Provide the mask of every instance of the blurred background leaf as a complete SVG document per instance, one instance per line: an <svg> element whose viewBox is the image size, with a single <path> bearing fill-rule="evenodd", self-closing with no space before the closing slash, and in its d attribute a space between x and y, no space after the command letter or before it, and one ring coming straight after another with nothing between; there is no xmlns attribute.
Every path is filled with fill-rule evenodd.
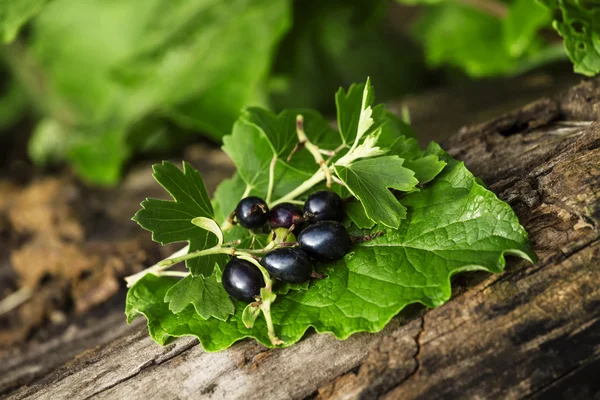
<svg viewBox="0 0 600 400"><path fill-rule="evenodd" d="M40 11L47 0L3 0L0 4L0 38L2 42L9 42L14 40L19 30L26 22Z"/></svg>
<svg viewBox="0 0 600 400"><path fill-rule="evenodd" d="M553 12L554 18L552 25L564 39L565 48L571 60L574 64L574 71L588 76L593 76L600 73L600 1L596 0L538 0Z"/></svg>
<svg viewBox="0 0 600 400"><path fill-rule="evenodd" d="M331 116L335 89L371 77L378 87L378 100L396 99L440 85L496 76L512 76L570 56L576 71L590 76L600 71L600 44L597 0L326 0L280 0L200 0L192 2L180 0L52 0L13 0L0 3L0 34L5 45L0 50L0 132L4 135L24 135L29 137L28 156L36 165L66 164L87 182L103 185L116 184L131 157L172 154L186 144L203 137L218 143L229 131L243 106L262 106L277 111L289 107L311 107ZM552 26L565 38L563 44Z"/></svg>

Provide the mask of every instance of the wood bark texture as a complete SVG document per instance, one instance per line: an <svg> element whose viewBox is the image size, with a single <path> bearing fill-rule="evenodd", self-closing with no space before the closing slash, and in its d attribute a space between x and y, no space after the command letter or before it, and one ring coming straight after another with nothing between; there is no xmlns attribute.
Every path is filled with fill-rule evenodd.
<svg viewBox="0 0 600 400"><path fill-rule="evenodd" d="M455 277L453 284L454 296L448 303L432 311L413 306L401 313L380 334L358 334L339 342L331 336L311 334L292 348L271 350L247 340L219 353L206 353L195 339L183 338L163 348L151 342L142 318L131 326L124 325L122 311L110 311L79 332L74 345L62 336L46 343L44 348L12 361L7 356L0 366L0 384L5 397L13 399L170 399L193 398L222 399L406 399L471 398L514 399L523 397L585 399L600 398L600 174L600 123L595 122L600 116L600 81L591 79L563 93L540 100L482 124L465 127L444 143L444 147L480 177L498 196L512 205L529 234L540 261L534 265L511 259L504 274L470 273ZM54 356L64 365L54 369L58 361L46 361Z"/></svg>

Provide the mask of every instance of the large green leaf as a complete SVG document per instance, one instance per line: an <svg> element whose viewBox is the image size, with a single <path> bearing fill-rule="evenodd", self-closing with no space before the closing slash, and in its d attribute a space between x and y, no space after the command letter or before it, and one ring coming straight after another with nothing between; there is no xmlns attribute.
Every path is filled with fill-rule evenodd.
<svg viewBox="0 0 600 400"><path fill-rule="evenodd" d="M274 2L266 1L229 0L225 2L213 0L187 1L148 0L141 3L135 0L101 1L54 0L48 4L33 25L29 54L44 77L44 96L36 99L53 120L64 126L57 130L66 134L64 155L84 178L95 183L116 183L125 160L141 148L133 147L139 140L129 140L139 122L151 117L169 119L186 128L202 132L218 139L228 132L244 105L264 103L261 87L268 72L274 48L289 25L290 4L288 0ZM44 144L53 145L50 140L39 140L35 147L35 160L47 160L52 148L44 152Z"/></svg>
<svg viewBox="0 0 600 400"><path fill-rule="evenodd" d="M511 208L478 182L462 163L453 160L434 145L428 150L449 164L424 190L406 195L400 202L407 208L407 218L402 220L397 230L378 226L364 233L383 231L384 235L371 241L357 245L339 262L319 266L318 270L327 274L327 279L312 281L307 291L291 291L285 295L279 295L271 309L276 332L289 346L301 339L308 328L313 327L319 332L330 332L342 339L356 332L381 330L389 320L407 305L417 302L433 308L449 300L451 294L450 279L455 273L474 270L503 271L506 254L513 254L532 261L536 258L529 246L527 236ZM169 337L189 335L197 336L207 351L220 350L245 337L252 337L270 347L263 319L259 318L252 329L245 328L241 322L244 305L236 302L236 311L226 323L213 318L204 321L190 306L176 315L169 311L168 305L163 302L164 295L176 281L148 275L130 289L127 301L127 313L129 321L139 314L146 315L151 336L159 343L164 344Z"/></svg>
<svg viewBox="0 0 600 400"><path fill-rule="evenodd" d="M145 38L130 59L120 65L117 71L120 82L139 97L150 99L153 107L159 106L181 123L197 128L218 139L229 132L242 107L252 104L260 105L264 103L261 97L261 85L266 78L277 40L286 32L290 24L289 1L274 1L263 0L253 1L239 0L166 1L157 4L152 18L144 28Z"/></svg>

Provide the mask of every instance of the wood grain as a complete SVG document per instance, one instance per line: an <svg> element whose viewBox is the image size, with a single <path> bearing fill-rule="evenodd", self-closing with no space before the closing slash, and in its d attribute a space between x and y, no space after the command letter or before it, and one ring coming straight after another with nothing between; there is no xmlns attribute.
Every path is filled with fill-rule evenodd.
<svg viewBox="0 0 600 400"><path fill-rule="evenodd" d="M17 399L159 398L292 399L311 398L328 399L499 398L600 398L600 380L596 379L600 360L600 125L596 121L600 113L600 81L587 81L553 98L547 98L479 125L466 127L445 143L445 147L485 181L494 192L512 205L529 234L540 261L533 266L511 259L506 272L497 276L480 272L461 275L454 279L454 298L434 311L411 306L378 334L359 334L341 342L328 335L312 335L289 349L268 350L248 340L220 353L205 353L194 339L181 339L162 349L150 341L142 325L118 331L122 323L108 323L97 332L116 330L101 345L77 355L56 370L13 391L6 391L5 397ZM27 362L0 370L5 386L15 388L12 370L32 365Z"/></svg>

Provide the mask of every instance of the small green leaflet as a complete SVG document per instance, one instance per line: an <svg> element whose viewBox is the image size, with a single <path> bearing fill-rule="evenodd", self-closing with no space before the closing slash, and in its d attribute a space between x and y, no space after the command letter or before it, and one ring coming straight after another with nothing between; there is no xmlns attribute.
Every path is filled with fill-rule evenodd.
<svg viewBox="0 0 600 400"><path fill-rule="evenodd" d="M183 172L170 162L154 165L154 177L171 195L175 201L170 201L148 198L141 203L142 209L132 218L143 228L152 232L152 239L162 244L181 242L189 242L190 252L209 248L215 246L218 241L216 236L208 231L192 223L193 218L199 217L214 218L213 209L203 182L198 172L187 163L183 162ZM220 255L198 258L194 258L185 262L193 276L210 276L213 272L215 264L224 265L225 257Z"/></svg>
<svg viewBox="0 0 600 400"><path fill-rule="evenodd" d="M336 102L337 116L339 130L343 143L351 145L355 140L357 136L362 136L373 130L377 129L385 113L385 108L381 105L371 108L375 98L374 90L369 80L364 84L353 84L346 93L341 87L335 95ZM370 124L367 120L372 120Z"/></svg>
<svg viewBox="0 0 600 400"><path fill-rule="evenodd" d="M375 222L393 228L397 228L406 215L406 208L401 205L388 188L409 192L419 183L412 170L403 167L404 160L396 156L387 156L377 158L370 158L356 161L347 167L338 166L334 167L338 176L342 180L353 195L360 200L368 217Z"/></svg>
<svg viewBox="0 0 600 400"><path fill-rule="evenodd" d="M430 145L426 154L436 156L448 164L443 171L420 191L414 191L401 198L400 202L407 210L407 217L401 221L397 230L379 225L362 233L385 231L384 235L372 241L358 244L339 262L317 265L317 270L327 275L326 279L312 281L306 290L293 290L278 296L272 307L272 317L278 336L289 346L301 339L310 326L320 333L329 332L341 339L360 331L375 332L381 330L394 315L410 303L421 303L429 307L439 306L451 297L450 277L457 272L474 270L501 272L505 265L505 255L512 254L533 262L536 258L528 243L527 235L511 208L483 186L464 166L447 155L436 145ZM150 335L160 344L166 343L169 338L188 335L197 336L207 351L219 351L244 338L251 337L270 347L263 318L258 318L251 329L244 326L244 311L246 304L234 301L235 311L226 322L215 318L203 319L190 304L176 315L169 308L169 304L164 302L165 295L178 281L148 274L131 288L128 294L126 312L130 321L140 314L147 316Z"/></svg>
<svg viewBox="0 0 600 400"><path fill-rule="evenodd" d="M223 321L227 320L230 314L234 313L235 309L216 274L219 268L215 268L213 275L209 277L196 277L189 275L178 282L169 289L164 298L165 302L169 302L169 308L173 313L177 314L183 311L189 304L193 305L196 311L202 318L206 319L213 317Z"/></svg>
<svg viewBox="0 0 600 400"><path fill-rule="evenodd" d="M256 306L252 303L249 303L244 309L242 315L242 321L245 327L248 328L252 328L257 318L260 314L260 308Z"/></svg>

